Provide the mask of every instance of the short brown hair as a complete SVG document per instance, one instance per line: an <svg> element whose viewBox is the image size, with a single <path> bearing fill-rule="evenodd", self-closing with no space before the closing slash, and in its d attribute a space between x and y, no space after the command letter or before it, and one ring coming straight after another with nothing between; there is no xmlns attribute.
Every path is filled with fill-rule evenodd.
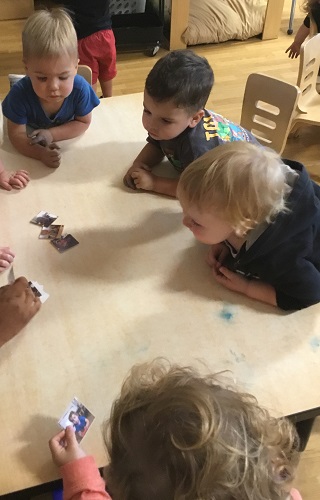
<svg viewBox="0 0 320 500"><path fill-rule="evenodd" d="M111 462L105 472L108 490L114 500L213 500L270 500L284 499L288 495L284 491L286 483L292 480L297 456L296 449L298 442L295 428L285 419L272 418L267 411L260 408L254 397L220 385L215 375L204 376L191 367L171 366L162 360L156 360L152 363L134 367L123 385L120 396L113 404L110 419L106 428L105 439Z"/></svg>
<svg viewBox="0 0 320 500"><path fill-rule="evenodd" d="M27 20L22 33L23 58L26 60L31 57L36 57L40 58L47 57L56 57L62 54L68 54L72 57L78 58L77 40L77 36L71 19L67 12L61 8L55 8L50 10L46 9L35 11Z"/></svg>

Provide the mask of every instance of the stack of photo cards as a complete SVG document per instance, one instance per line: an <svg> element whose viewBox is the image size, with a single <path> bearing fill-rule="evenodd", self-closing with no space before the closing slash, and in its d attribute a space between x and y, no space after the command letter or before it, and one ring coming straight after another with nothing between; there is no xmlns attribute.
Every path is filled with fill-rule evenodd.
<svg viewBox="0 0 320 500"><path fill-rule="evenodd" d="M39 239L48 239L53 246L61 253L62 253L80 243L70 234L63 235L64 225L53 224L59 216L49 213L45 211L42 211L32 218L30 222L34 224L42 226L41 233L40 231Z"/></svg>
<svg viewBox="0 0 320 500"><path fill-rule="evenodd" d="M93 414L89 411L87 407L80 402L76 397L74 397L57 423L64 429L72 424L74 429L77 440L79 444L87 432L93 422L95 418Z"/></svg>

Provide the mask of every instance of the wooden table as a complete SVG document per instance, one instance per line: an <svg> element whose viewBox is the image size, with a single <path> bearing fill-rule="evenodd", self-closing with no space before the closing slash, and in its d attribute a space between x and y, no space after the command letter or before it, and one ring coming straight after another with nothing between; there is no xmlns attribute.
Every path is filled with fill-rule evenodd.
<svg viewBox="0 0 320 500"><path fill-rule="evenodd" d="M119 391L122 380L133 364L163 355L176 363L189 364L201 359L211 371L230 370L230 378L252 393L276 415L317 412L320 402L318 384L320 376L320 305L290 315L232 293L215 284L204 261L206 250L181 223L181 208L176 200L151 194L128 191L122 184L122 176L145 142L146 134L141 125L142 94L135 94L103 100L93 114L92 125L83 137L61 143L63 159L60 169L52 170L37 162L18 155L6 139L1 156L9 168L28 168L32 177L30 185L18 194L1 191L1 244L8 244L17 252L14 267L16 276L24 275L43 284L50 297L37 315L24 331L0 349L0 495L51 481L58 477L58 470L51 462L47 441L58 430L57 421L73 396L77 396L97 417L83 442L86 451L95 455L100 466L106 462L100 426L108 415L112 401ZM38 239L40 228L28 222L40 209L59 214L58 220L81 244L62 255L46 241ZM7 272L0 276L0 286L7 283Z"/></svg>
<svg viewBox="0 0 320 500"><path fill-rule="evenodd" d="M182 39L182 35L188 26L190 0L172 0L171 8L170 39L170 50L181 49L186 48L186 46ZM282 14L285 0L268 0L267 5L264 26L262 36L263 40L278 38L278 35L280 27Z"/></svg>

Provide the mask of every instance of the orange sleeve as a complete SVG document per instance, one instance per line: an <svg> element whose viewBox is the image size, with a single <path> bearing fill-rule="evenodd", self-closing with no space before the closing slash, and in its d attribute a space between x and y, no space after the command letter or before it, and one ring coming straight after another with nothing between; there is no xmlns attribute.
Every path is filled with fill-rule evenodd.
<svg viewBox="0 0 320 500"><path fill-rule="evenodd" d="M92 456L87 456L64 465L60 468L63 481L63 496L64 500L111 500L111 498L105 490L105 485L104 481L101 477L98 468L94 459Z"/></svg>

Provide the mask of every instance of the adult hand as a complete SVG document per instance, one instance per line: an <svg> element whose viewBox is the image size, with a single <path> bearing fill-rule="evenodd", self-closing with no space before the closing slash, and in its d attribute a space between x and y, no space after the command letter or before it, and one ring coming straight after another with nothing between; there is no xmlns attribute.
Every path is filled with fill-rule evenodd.
<svg viewBox="0 0 320 500"><path fill-rule="evenodd" d="M292 58L297 58L300 54L301 46L302 45L294 41L287 49L284 53L288 53L289 51L288 57L294 59Z"/></svg>
<svg viewBox="0 0 320 500"><path fill-rule="evenodd" d="M0 272L4 271L6 269L10 266L13 261L15 257L15 255L9 247L0 247Z"/></svg>
<svg viewBox="0 0 320 500"><path fill-rule="evenodd" d="M4 286L0 288L0 345L2 345L8 341L20 332L40 309L41 303L39 298L35 296L28 284L26 277L19 277L13 284Z"/></svg>
<svg viewBox="0 0 320 500"><path fill-rule="evenodd" d="M6 190L10 191L13 187L15 189L21 189L25 187L28 183L30 179L29 177L29 173L27 171L23 170L18 170L18 171L11 173L10 173L6 171L1 172L0 177L0 186Z"/></svg>
<svg viewBox="0 0 320 500"><path fill-rule="evenodd" d="M82 450L77 441L73 427L74 426L67 426L66 429L60 432L49 440L49 447L51 452L53 461L57 466L61 466L78 459L86 456L86 453Z"/></svg>
<svg viewBox="0 0 320 500"><path fill-rule="evenodd" d="M42 146L46 147L53 143L53 138L52 134L49 129L37 129L32 132L28 137L31 139L30 144L35 145L33 144L38 144Z"/></svg>
<svg viewBox="0 0 320 500"><path fill-rule="evenodd" d="M129 188L136 190L138 186L137 186L132 174L135 172L140 172L138 171L143 170L149 172L151 171L151 168L147 165L143 163L134 163L129 169L125 175L123 179L124 185Z"/></svg>
<svg viewBox="0 0 320 500"><path fill-rule="evenodd" d="M41 161L47 166L51 168L56 168L60 166L61 160L60 147L55 143L51 143L50 146L44 147L41 153Z"/></svg>

